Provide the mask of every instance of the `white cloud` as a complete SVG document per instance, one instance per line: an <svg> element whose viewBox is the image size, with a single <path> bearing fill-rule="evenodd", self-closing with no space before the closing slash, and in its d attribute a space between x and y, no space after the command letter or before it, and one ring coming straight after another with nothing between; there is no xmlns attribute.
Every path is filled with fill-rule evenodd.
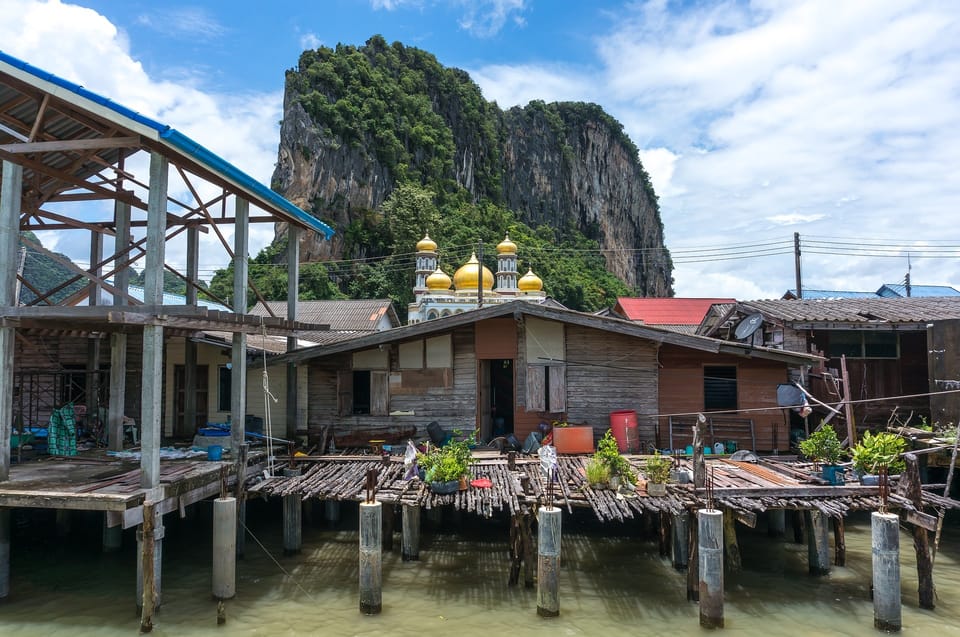
<svg viewBox="0 0 960 637"><path fill-rule="evenodd" d="M460 4L464 7L465 13L459 21L460 27L478 37L490 37L496 35L510 19L517 27L524 27L525 19L522 14L526 7L526 0L461 0Z"/></svg>
<svg viewBox="0 0 960 637"><path fill-rule="evenodd" d="M640 151L640 159L652 182L654 189L660 200L666 199L683 193L683 189L671 183L677 162L681 157L666 148L653 148Z"/></svg>
<svg viewBox="0 0 960 637"><path fill-rule="evenodd" d="M169 36L181 38L204 38L208 39L220 37L226 33L227 29L222 25L205 9L201 7L181 7L177 8L152 9L150 13L141 14L137 19L137 23Z"/></svg>
<svg viewBox="0 0 960 637"><path fill-rule="evenodd" d="M814 214L804 215L795 213L793 214L783 214L766 217L766 220L776 225L791 226L818 221L826 216L822 214Z"/></svg>
<svg viewBox="0 0 960 637"><path fill-rule="evenodd" d="M491 65L476 69L468 70L471 77L478 85L487 100L496 101L500 107L505 109L518 105L522 106L534 99L546 101L589 100L593 93L588 77L581 74L578 70L562 67L548 67L533 65Z"/></svg>
<svg viewBox="0 0 960 637"><path fill-rule="evenodd" d="M6 19L0 22L0 39L6 52L111 99L179 130L263 183L269 183L275 159L282 100L281 93L224 96L205 92L190 82L182 84L150 77L139 62L132 57L126 38L104 17L91 10L53 0L42 2L23 0L3 0ZM61 251L80 262L89 261L89 239L77 240L76 233L42 233L41 238L48 247ZM208 272L227 264L229 258L213 232L201 236L201 272ZM255 254L274 237L272 224L252 224L250 238L250 253ZM185 243L175 240L167 243L167 262L182 271L185 267ZM171 195L184 202L193 202L190 194L179 179L172 175L170 183ZM139 176L146 176L146 158L137 156L127 166ZM205 185L199 189L205 199L218 194L211 186ZM232 226L224 226L224 232L232 243ZM102 217L102 210L89 209L89 213Z"/></svg>
<svg viewBox="0 0 960 637"><path fill-rule="evenodd" d="M306 33L300 36L299 42L301 50L315 49L319 48L323 43L321 39L314 33Z"/></svg>

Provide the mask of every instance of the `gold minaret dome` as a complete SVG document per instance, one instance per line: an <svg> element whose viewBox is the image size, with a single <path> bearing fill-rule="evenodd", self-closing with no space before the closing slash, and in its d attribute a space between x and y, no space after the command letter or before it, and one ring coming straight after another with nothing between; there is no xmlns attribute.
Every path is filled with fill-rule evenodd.
<svg viewBox="0 0 960 637"><path fill-rule="evenodd" d="M460 290L477 289L478 271L479 262L474 252L469 261L458 269L454 275L453 283L456 290ZM483 275L483 290L492 290L494 283L494 277L491 271L484 266L482 269Z"/></svg>
<svg viewBox="0 0 960 637"><path fill-rule="evenodd" d="M430 291L439 292L450 290L451 285L451 278L438 267L437 269L426 278L426 286Z"/></svg>
<svg viewBox="0 0 960 637"><path fill-rule="evenodd" d="M496 248L498 254L516 254L517 250L517 247L515 243L511 241L508 234L506 234L505 238L502 242L498 244Z"/></svg>
<svg viewBox="0 0 960 637"><path fill-rule="evenodd" d="M532 269L528 269L528 272L518 280L518 289L522 292L537 292L542 291L543 287L542 280L532 272Z"/></svg>
<svg viewBox="0 0 960 637"><path fill-rule="evenodd" d="M416 245L417 252L435 252L437 247L436 242L431 239L426 232L424 238L419 241Z"/></svg>

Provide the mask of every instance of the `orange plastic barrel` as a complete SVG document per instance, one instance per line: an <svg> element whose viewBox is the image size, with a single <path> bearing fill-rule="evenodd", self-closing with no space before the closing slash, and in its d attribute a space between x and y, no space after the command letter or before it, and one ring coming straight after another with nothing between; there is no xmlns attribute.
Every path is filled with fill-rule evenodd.
<svg viewBox="0 0 960 637"><path fill-rule="evenodd" d="M638 446L637 417L636 411L632 410L619 410L610 413L610 428L621 452L632 452L636 451Z"/></svg>

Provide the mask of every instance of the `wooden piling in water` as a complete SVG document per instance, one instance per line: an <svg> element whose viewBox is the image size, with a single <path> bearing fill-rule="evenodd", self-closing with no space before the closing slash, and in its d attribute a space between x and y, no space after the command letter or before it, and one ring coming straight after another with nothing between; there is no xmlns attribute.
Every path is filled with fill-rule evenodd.
<svg viewBox="0 0 960 637"><path fill-rule="evenodd" d="M243 558L245 547L246 515L246 501L245 476L249 447L249 443L244 443L240 448L236 464L236 473L237 477L235 485L235 496L237 503L236 538L236 554L238 558Z"/></svg>
<svg viewBox="0 0 960 637"><path fill-rule="evenodd" d="M156 501L148 499L143 504L143 522L137 530L137 614L142 615L144 608L143 604L148 591L144 584L148 581L152 582L150 589L152 597L151 617L156 608L160 607L162 600L161 578L162 572L162 540L164 536L164 528L156 508ZM151 575L148 580L147 572L148 561ZM149 533L147 530L149 523Z"/></svg>
<svg viewBox="0 0 960 637"><path fill-rule="evenodd" d="M906 514L902 516L911 522L916 558L918 581L918 601L921 608L931 610L935 608L935 601L936 595L933 580L933 561L927 529L920 525L924 523L921 480L918 458L914 453L906 453L904 457L906 468L898 484L898 494L905 496L911 501L917 512L913 514ZM936 528L931 517L926 515L932 528Z"/></svg>
<svg viewBox="0 0 960 637"><path fill-rule="evenodd" d="M324 517L329 527L335 528L339 523L340 519L340 502L336 500L324 500Z"/></svg>
<svg viewBox="0 0 960 637"><path fill-rule="evenodd" d="M676 570L684 570L688 568L690 517L689 512L682 512L673 514L673 539L672 543L673 555L673 565Z"/></svg>
<svg viewBox="0 0 960 637"><path fill-rule="evenodd" d="M555 617L559 615L559 575L561 551L561 509L554 507L541 507L538 513L538 561L537 594L537 614L542 617Z"/></svg>
<svg viewBox="0 0 960 637"><path fill-rule="evenodd" d="M819 576L828 575L830 571L829 520L825 514L819 511L813 510L806 512L805 516L807 529L808 551L808 570L810 575Z"/></svg>
<svg viewBox="0 0 960 637"><path fill-rule="evenodd" d="M282 500L283 516L283 547L284 555L293 555L300 552L302 544L302 496L298 493L283 496ZM283 470L284 477L295 477L301 474L300 469L293 469L287 468Z"/></svg>
<svg viewBox="0 0 960 637"><path fill-rule="evenodd" d="M669 512L658 512L659 522L659 549L661 557L669 557L671 554L671 539L672 531L671 527L672 517Z"/></svg>
<svg viewBox="0 0 960 637"><path fill-rule="evenodd" d="M725 556L725 565L730 573L742 571L742 558L737 538L736 525L736 520L733 513L730 509L725 509L723 517L723 533Z"/></svg>
<svg viewBox="0 0 960 637"><path fill-rule="evenodd" d="M786 511L783 509L770 509L767 511L768 529L768 536L772 538L781 538L785 536L786 520Z"/></svg>
<svg viewBox="0 0 960 637"><path fill-rule="evenodd" d="M382 533L382 549L389 552L393 550L394 520L395 514L394 509L394 505L386 502L383 506Z"/></svg>
<svg viewBox="0 0 960 637"><path fill-rule="evenodd" d="M791 515L794 539L794 543L799 544L805 543L805 519L804 512L799 509L794 509L790 511Z"/></svg>
<svg viewBox="0 0 960 637"><path fill-rule="evenodd" d="M382 609L382 556L381 552L382 506L380 502L362 502L360 506L359 589L359 608L361 612L367 615L379 614Z"/></svg>
<svg viewBox="0 0 960 637"><path fill-rule="evenodd" d="M121 525L109 526L107 520L107 515L105 512L103 516L102 541L102 551L105 553L111 553L119 551L122 547L122 541L123 529Z"/></svg>
<svg viewBox="0 0 960 637"><path fill-rule="evenodd" d="M691 515L688 537L688 558L687 581L687 600L696 602L699 601L699 574L700 570L699 561L699 522L694 511Z"/></svg>
<svg viewBox="0 0 960 637"><path fill-rule="evenodd" d="M10 568L11 546L11 509L6 507L0 507L0 599L6 598L10 592Z"/></svg>
<svg viewBox="0 0 960 637"><path fill-rule="evenodd" d="M419 560L420 527L420 508L418 505L402 504L402 540L401 553L402 561L415 561Z"/></svg>
<svg viewBox="0 0 960 637"><path fill-rule="evenodd" d="M156 605L158 592L155 577L159 564L155 564L155 554L156 540L154 536L155 524L155 503L148 500L143 503L143 522L141 528L141 541L142 549L140 554L141 576L139 580L141 590L140 613L141 620L140 633L152 632L152 620Z"/></svg>
<svg viewBox="0 0 960 637"><path fill-rule="evenodd" d="M844 520L840 515L832 518L834 537L835 554L834 565L840 567L845 566L846 550Z"/></svg>
<svg viewBox="0 0 960 637"><path fill-rule="evenodd" d="M902 626L901 610L899 548L899 518L895 514L874 512L871 516L872 560L872 572L874 615L874 625L877 629L889 632L899 632Z"/></svg>
<svg viewBox="0 0 960 637"><path fill-rule="evenodd" d="M222 497L213 501L213 536L212 593L213 597L219 600L230 599L236 595L236 569L237 505L236 497Z"/></svg>
<svg viewBox="0 0 960 637"><path fill-rule="evenodd" d="M712 509L698 510L699 590L700 626L704 628L722 628L724 624L724 524L722 511Z"/></svg>

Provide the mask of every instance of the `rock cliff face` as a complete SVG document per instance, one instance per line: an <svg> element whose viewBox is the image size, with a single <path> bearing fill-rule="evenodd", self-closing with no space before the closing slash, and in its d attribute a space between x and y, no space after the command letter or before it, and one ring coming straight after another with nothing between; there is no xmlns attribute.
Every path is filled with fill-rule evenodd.
<svg viewBox="0 0 960 637"><path fill-rule="evenodd" d="M575 227L600 243L609 271L645 296L671 296L672 265L663 241L663 230L653 190L633 145L616 122L597 105L577 103L546 104L538 102L504 111L483 100L477 87L462 70L444 69L443 81L425 81L431 110L443 120L452 138L453 152L444 165L445 177L470 193L475 202L486 198L516 211L520 220L534 227L543 223L555 228ZM354 219L375 211L395 187L397 168L389 165L370 134L346 141L331 123L312 115L304 105L318 99L337 102L337 92L312 78L312 95L307 96L305 61L301 58L301 69L288 71L278 163L272 181L275 189L296 204L311 211L339 231L331 243L307 236L301 242L301 255L306 260L342 257L343 231ZM404 143L411 164L430 161L429 151L407 139ZM377 65L376 47L369 43L358 51L366 55L371 65ZM417 51L394 44L392 51Z"/></svg>

